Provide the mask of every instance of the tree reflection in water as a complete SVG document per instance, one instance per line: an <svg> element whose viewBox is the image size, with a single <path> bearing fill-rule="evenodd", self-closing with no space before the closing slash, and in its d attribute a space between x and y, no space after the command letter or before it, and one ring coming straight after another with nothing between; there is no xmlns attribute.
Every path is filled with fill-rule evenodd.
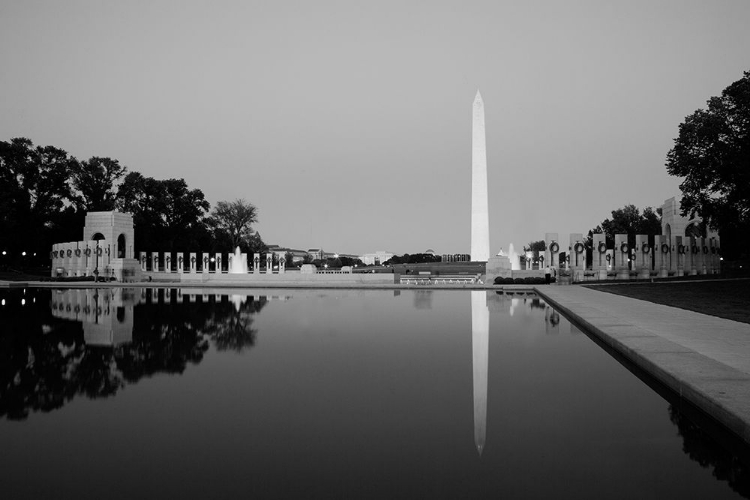
<svg viewBox="0 0 750 500"><path fill-rule="evenodd" d="M671 422L677 426L678 432L683 439L683 452L695 461L705 468L713 467L713 475L717 480L726 481L733 490L746 498L750 498L750 468L746 462L740 459L740 453L733 453L717 443L717 439L707 431L705 427L697 424L671 403L669 409L669 415Z"/></svg>
<svg viewBox="0 0 750 500"><path fill-rule="evenodd" d="M120 295L121 303L105 302L103 307L87 307L95 293L97 306L102 297L109 297L105 290L66 291L61 294L76 292L73 308L60 302L61 292L29 289L4 291L0 295L4 302L0 314L0 416L13 420L24 420L33 412L47 412L60 408L75 397L104 398L115 394L126 385L158 373L182 374L189 364L199 364L212 342L216 349L240 352L254 345L258 331L253 328L254 317L266 304L266 298L246 297L238 308L223 296L208 296L183 303L175 300L174 294L168 294L166 299L154 288L150 303L135 305L127 299L138 295L131 291ZM88 345L84 342L84 323L95 313L98 328L105 321L123 321L122 303L133 308L131 341L110 346ZM70 321L62 318L70 314L82 319Z"/></svg>

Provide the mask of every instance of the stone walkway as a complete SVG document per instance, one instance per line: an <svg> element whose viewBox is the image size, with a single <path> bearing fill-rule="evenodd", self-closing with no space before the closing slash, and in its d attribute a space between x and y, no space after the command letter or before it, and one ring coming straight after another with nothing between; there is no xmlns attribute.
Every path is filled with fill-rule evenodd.
<svg viewBox="0 0 750 500"><path fill-rule="evenodd" d="M750 443L750 325L694 312L577 286L536 286L537 291L552 305L572 318L574 322L602 340L646 372L711 416Z"/></svg>

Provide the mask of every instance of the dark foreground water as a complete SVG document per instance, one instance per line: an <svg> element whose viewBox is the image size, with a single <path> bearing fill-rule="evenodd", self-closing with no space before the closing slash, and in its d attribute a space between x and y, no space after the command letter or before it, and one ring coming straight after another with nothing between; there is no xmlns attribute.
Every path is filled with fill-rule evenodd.
<svg viewBox="0 0 750 500"><path fill-rule="evenodd" d="M731 498L748 494L747 449L665 393L666 400L536 296L457 291L244 291L152 289L49 290L0 290L0 498Z"/></svg>

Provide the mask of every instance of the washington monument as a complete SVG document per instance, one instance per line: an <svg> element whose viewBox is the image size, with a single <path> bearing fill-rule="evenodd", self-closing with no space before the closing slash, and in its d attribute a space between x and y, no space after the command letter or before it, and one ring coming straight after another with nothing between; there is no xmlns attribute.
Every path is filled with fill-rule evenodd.
<svg viewBox="0 0 750 500"><path fill-rule="evenodd" d="M488 262L490 255L489 240L488 201L487 168L486 153L484 104L481 95L478 90L473 103L472 144L472 208L471 231L471 247L470 252L472 261Z"/></svg>

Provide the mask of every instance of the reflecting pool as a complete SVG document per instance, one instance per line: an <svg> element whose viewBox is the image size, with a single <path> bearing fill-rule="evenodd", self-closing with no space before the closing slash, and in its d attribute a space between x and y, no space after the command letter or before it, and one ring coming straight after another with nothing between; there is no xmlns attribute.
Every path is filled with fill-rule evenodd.
<svg viewBox="0 0 750 500"><path fill-rule="evenodd" d="M501 498L738 498L749 493L747 448L652 382L641 379L535 295L468 291L249 290L119 288L80 290L0 290L0 495L4 498Z"/></svg>

